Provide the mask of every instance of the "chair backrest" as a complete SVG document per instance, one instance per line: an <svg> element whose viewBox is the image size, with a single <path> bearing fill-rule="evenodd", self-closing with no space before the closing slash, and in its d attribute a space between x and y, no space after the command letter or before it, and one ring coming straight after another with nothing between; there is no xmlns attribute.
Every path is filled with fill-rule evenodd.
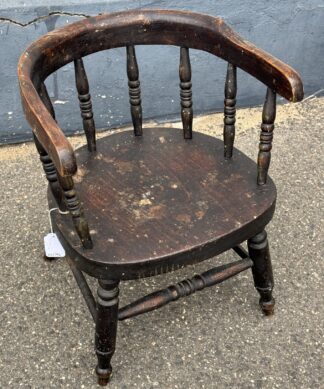
<svg viewBox="0 0 324 389"><path fill-rule="evenodd" d="M135 136L142 135L142 114L139 72L134 46L149 44L175 45L180 47L180 62L179 67L181 114L185 139L192 138L192 122L193 116L189 49L199 49L220 57L228 62L228 66L225 84L224 117L224 158L231 158L235 133L235 112L237 88L236 71L237 66L268 86L263 112L258 161L258 174L257 181L259 185L265 184L270 161L270 155L276 108L276 93L291 101L300 101L303 97L303 87L300 77L292 68L241 38L219 18L190 12L163 10L135 10L91 17L48 33L32 44L21 56L18 67L18 71L22 101L26 116L33 130L40 154L47 154L49 163L53 163L60 177L70 177L76 172L77 167L73 149L56 123L53 106L46 90L44 82L49 75L66 64L74 61L76 82L84 130L86 134L89 152L96 150L95 130L89 85L82 57L103 50L125 46L127 51L127 71L131 112Z"/></svg>
<svg viewBox="0 0 324 389"><path fill-rule="evenodd" d="M291 101L298 101L302 99L303 93L302 83L298 74L288 66L242 39L219 18L189 12L161 10L136 10L111 14L106 14L83 20L53 31L40 38L29 47L23 54L20 60L18 68L23 104L27 111L27 116L44 147L51 139L60 150L61 146L58 141L59 135L51 136L52 131L59 131L42 108L38 94L43 87L42 82L52 73L69 62L98 51L124 46L128 46L128 72L132 94L133 105L139 101L137 88L138 72L133 45L156 44L176 45L182 47L182 64L180 74L182 78L183 90L187 90L190 77L190 63L188 57L188 48L200 49L211 53L227 61L235 67L239 67L261 81L271 89ZM79 60L76 67L79 95L87 95L88 85L82 64ZM63 176L68 173L57 156L53 155ZM183 92L183 105L190 105L189 93ZM83 100L83 112L92 111ZM50 136L43 136L44 126ZM32 107L31 115L27 110Z"/></svg>

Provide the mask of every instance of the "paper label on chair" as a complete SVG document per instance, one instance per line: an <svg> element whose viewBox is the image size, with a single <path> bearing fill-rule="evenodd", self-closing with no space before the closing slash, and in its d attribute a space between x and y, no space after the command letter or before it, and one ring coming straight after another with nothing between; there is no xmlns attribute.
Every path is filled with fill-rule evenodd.
<svg viewBox="0 0 324 389"><path fill-rule="evenodd" d="M56 234L54 233L49 233L44 237L45 255L50 258L55 258L64 257L65 255L65 251L60 242Z"/></svg>

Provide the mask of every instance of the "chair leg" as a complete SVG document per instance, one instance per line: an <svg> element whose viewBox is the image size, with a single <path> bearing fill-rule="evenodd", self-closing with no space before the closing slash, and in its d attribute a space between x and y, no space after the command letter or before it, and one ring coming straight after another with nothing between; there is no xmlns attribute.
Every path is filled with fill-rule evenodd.
<svg viewBox="0 0 324 389"><path fill-rule="evenodd" d="M264 230L248 240L248 249L251 260L252 258L253 264L252 271L254 280L254 284L261 297L260 300L260 305L262 310L265 315L272 315L274 312L275 299L272 296L272 292L274 284L271 261L270 256L269 247L267 238L267 234L265 230Z"/></svg>
<svg viewBox="0 0 324 389"><path fill-rule="evenodd" d="M95 336L95 345L98 362L96 369L96 373L98 377L98 384L104 386L108 383L112 373L111 360L115 350L118 316L118 299L119 289L118 287L119 281L113 280L99 280L99 286L97 292L97 314Z"/></svg>

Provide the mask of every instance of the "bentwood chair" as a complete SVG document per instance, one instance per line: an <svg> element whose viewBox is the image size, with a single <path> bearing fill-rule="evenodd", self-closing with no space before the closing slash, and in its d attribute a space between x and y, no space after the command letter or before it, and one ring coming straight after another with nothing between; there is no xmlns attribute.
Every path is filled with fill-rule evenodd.
<svg viewBox="0 0 324 389"><path fill-rule="evenodd" d="M53 227L68 255L71 268L95 322L95 341L98 360L96 371L100 385L106 385L111 375L111 359L115 350L117 322L161 307L168 303L225 280L247 269L252 268L255 286L260 295L260 305L266 315L273 314L274 300L272 296L273 280L267 236L265 228L274 214L276 199L276 188L268 173L276 109L276 93L295 103L303 98L303 87L299 75L287 65L242 39L219 18L189 12L162 10L136 10L93 17L71 24L47 34L30 45L20 58L18 70L22 102L27 119L30 124L48 182L48 201L50 210L56 207L60 210L51 213ZM180 47L180 98L183 129L143 128L139 75L134 46L147 44L175 45ZM135 132L123 131L96 141L95 127L87 75L81 58L99 51L124 46L127 51L127 70L131 113ZM193 116L189 48L206 51L228 62L225 86L224 117L224 141L191 130ZM267 89L263 111L257 164L233 147L235 133L236 77L237 66L264 83ZM74 60L76 84L87 145L74 151L55 120L54 110L44 83L50 74ZM119 281L147 277L166 272L213 257L231 248L242 258L225 266L220 266L142 298L118 310ZM96 302L82 272L98 279L98 289ZM248 253L240 244L247 240Z"/></svg>

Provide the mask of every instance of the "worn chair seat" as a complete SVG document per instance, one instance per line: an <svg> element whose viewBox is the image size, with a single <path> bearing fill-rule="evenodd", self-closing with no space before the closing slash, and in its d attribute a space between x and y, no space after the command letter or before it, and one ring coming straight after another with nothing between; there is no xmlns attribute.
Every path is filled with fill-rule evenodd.
<svg viewBox="0 0 324 389"><path fill-rule="evenodd" d="M61 235L85 269L94 268L95 276L105 268L110 276L126 279L163 272L218 254L240 243L264 228L271 218L275 209L276 189L271 179L266 186L258 186L255 179L256 163L236 149L233 158L227 161L223 156L223 141L200 133L195 133L192 140L184 140L182 130L161 128L144 128L142 137L135 137L131 131L121 132L98 140L96 153L89 153L85 146L75 151L79 162L78 172L75 178L76 188L82 199L93 242L93 248L89 250L83 248L73 226L69 215L56 213L54 220ZM56 205L49 191L50 208Z"/></svg>

